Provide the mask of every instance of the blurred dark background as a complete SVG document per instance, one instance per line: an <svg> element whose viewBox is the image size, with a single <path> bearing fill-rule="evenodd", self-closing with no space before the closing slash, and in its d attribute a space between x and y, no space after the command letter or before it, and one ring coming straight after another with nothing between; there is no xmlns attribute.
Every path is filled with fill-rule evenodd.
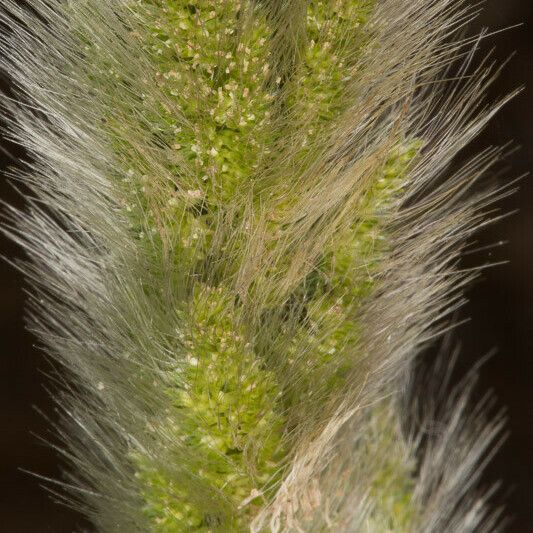
<svg viewBox="0 0 533 533"><path fill-rule="evenodd" d="M521 180L519 192L498 204L503 212L518 212L495 225L489 226L476 236L476 248L482 248L500 241L509 241L506 245L468 255L464 259L465 267L493 261L509 261L505 265L487 269L468 292L469 302L461 314L471 319L455 332L463 347L458 374L467 369L479 358L495 348L498 352L482 369L479 390L494 389L501 406L507 407L510 436L485 473L486 482L501 480L505 488L507 513L512 519L507 531L533 533L533 231L533 177ZM0 262L0 530L8 533L77 532L85 523L76 513L54 502L38 480L19 469L24 469L54 478L60 476L60 460L56 453L41 443L34 434L46 436L51 426L35 409L34 405L54 420L53 406L44 388L47 363L34 344L34 339L25 331L23 321L24 291L21 276L4 261ZM523 23L521 27L501 33L487 40L483 45L486 50L496 46L495 56L502 61L517 52L489 92L492 100L522 85L527 89L503 109L469 151L489 145L500 145L512 141L523 148L508 158L504 182L533 170L533 2L526 0L488 0L482 13L471 30L487 26L495 30ZM0 170L12 165L24 155L18 147L3 140L0 144ZM21 206L21 201L4 179L0 178L0 198L13 205ZM1 236L0 253L12 259L21 255L17 247ZM10 79L0 77L1 89L9 91Z"/></svg>

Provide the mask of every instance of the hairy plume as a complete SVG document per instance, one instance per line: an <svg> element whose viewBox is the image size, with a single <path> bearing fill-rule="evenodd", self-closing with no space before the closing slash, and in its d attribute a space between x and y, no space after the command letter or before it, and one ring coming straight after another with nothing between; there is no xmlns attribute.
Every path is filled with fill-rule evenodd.
<svg viewBox="0 0 533 533"><path fill-rule="evenodd" d="M100 531L492 531L498 527L498 513L486 508L487 492L475 492L480 469L501 435L502 419L487 420L485 403L473 409L468 400L471 378L452 395L441 377L451 353L442 354L424 391L412 384L415 358L449 323L449 317L463 301L462 289L475 274L457 268L461 248L485 221L489 206L506 191L474 195L471 188L502 153L491 148L452 172L451 162L505 101L486 106L482 96L495 75L491 66L471 67L478 41L458 38L473 14L461 0L258 0L180 1L162 0L72 1L32 0L27 8L7 0L0 9L0 21L10 28L2 38L2 68L13 78L20 99L3 104L12 118L7 135L27 149L30 159L27 171L17 176L32 194L23 213L10 208L5 230L30 256L22 267L31 283L31 324L47 352L62 365L56 398L63 414L59 430L71 471L63 486L66 500L82 509Z"/></svg>

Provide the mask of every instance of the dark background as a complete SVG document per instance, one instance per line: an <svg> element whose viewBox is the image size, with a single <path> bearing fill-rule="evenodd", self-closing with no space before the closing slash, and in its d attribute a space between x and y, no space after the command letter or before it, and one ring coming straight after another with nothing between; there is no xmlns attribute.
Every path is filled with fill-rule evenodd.
<svg viewBox="0 0 533 533"><path fill-rule="evenodd" d="M461 314L471 319L455 332L461 342L462 352L458 373L470 367L479 357L496 348L498 353L482 369L479 390L494 389L501 406L507 407L510 436L485 473L486 481L502 480L505 490L508 515L513 518L507 531L533 532L533 289L533 177L522 180L519 192L498 205L504 212L519 211L495 225L488 227L476 236L476 248L504 240L509 244L464 257L465 267L492 261L508 260L507 264L486 270L480 279L468 292L469 302ZM40 442L32 433L46 435L50 426L35 409L34 404L54 420L53 406L44 389L46 362L34 345L34 339L24 330L23 319L24 292L21 276L5 262L0 262L0 529L8 533L72 532L83 526L81 518L72 511L54 503L36 478L22 472L21 468L55 478L61 475L58 455ZM530 171L533 166L533 3L528 0L489 0L472 29L488 26L492 29L500 29L520 23L525 25L491 37L483 46L487 49L496 46L496 57L502 60L517 52L489 93L494 99L524 84L527 89L500 112L470 150L489 145L501 145L511 140L523 148L507 159L508 170L502 182ZM5 141L0 144L0 170L16 162L24 153ZM16 205L22 204L4 178L0 178L0 198ZM1 236L0 253L10 258L21 255L16 246ZM3 90L9 89L9 80L0 78Z"/></svg>

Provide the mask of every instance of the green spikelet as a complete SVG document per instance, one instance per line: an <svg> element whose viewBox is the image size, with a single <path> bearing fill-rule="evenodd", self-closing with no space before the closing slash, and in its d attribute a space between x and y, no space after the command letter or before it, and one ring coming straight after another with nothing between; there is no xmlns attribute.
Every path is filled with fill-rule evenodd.
<svg viewBox="0 0 533 533"><path fill-rule="evenodd" d="M295 440L318 429L325 418L320 408L333 401L357 366L359 329L356 310L373 289L373 272L387 243L380 222L393 207L406 169L418 150L415 142L391 147L390 153L343 222L344 227L291 283L291 256L283 243L299 225L289 219L306 191L305 175L316 165L335 137L330 124L349 107L349 84L357 72L357 56L365 41L364 24L371 10L370 1L296 2L288 19L302 29L277 28L285 8L250 2L161 2L138 2L131 6L142 20L142 30L135 33L152 61L161 98L150 103L154 110L144 133L170 147L169 161L163 161L169 183L153 184L141 153L121 140L128 137L115 128L131 128L131 117L110 117L117 140L115 150L131 174L123 191L134 230L139 240L160 243L161 260L170 262L184 288L176 314L182 356L165 373L169 431L177 446L164 461L131 451L147 513L154 531L246 530L258 504L266 503L281 478ZM265 247L257 253L263 257L245 292L236 288L234 278L246 265L251 237ZM399 475L392 464L385 466L382 484ZM170 474L166 462L186 462L187 468Z"/></svg>

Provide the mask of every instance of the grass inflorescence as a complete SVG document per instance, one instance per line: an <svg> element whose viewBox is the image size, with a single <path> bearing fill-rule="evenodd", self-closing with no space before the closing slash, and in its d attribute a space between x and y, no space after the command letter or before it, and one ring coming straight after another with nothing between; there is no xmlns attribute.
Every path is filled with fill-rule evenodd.
<svg viewBox="0 0 533 533"><path fill-rule="evenodd" d="M35 326L47 349L62 363L70 383L58 397L64 412L66 455L75 468L69 482L74 500L102 531L406 531L473 530L482 523L490 528L482 501L466 499L436 451L458 444L451 466L471 470L500 429L500 422L483 426L481 412L467 419L480 430L471 433L460 425L466 392L441 417L450 431L429 439L403 409L413 358L460 301L460 291L468 276L454 268L458 250L480 221L488 197L466 198L464 192L499 153L490 150L446 179L450 162L493 113L475 106L491 76L481 69L462 87L439 81L443 70L459 55L471 62L467 43L449 39L463 25L466 13L446 0L415 1L401 0L121 0L111 5L91 0L56 5L47 0L33 1L39 20L10 1L0 11L2 20L17 19L7 68L19 75L21 90L44 117L36 119L32 107L18 107L12 129L37 161L25 179L42 203L14 233L35 260L25 269L36 285ZM428 419L440 411L427 407Z"/></svg>

